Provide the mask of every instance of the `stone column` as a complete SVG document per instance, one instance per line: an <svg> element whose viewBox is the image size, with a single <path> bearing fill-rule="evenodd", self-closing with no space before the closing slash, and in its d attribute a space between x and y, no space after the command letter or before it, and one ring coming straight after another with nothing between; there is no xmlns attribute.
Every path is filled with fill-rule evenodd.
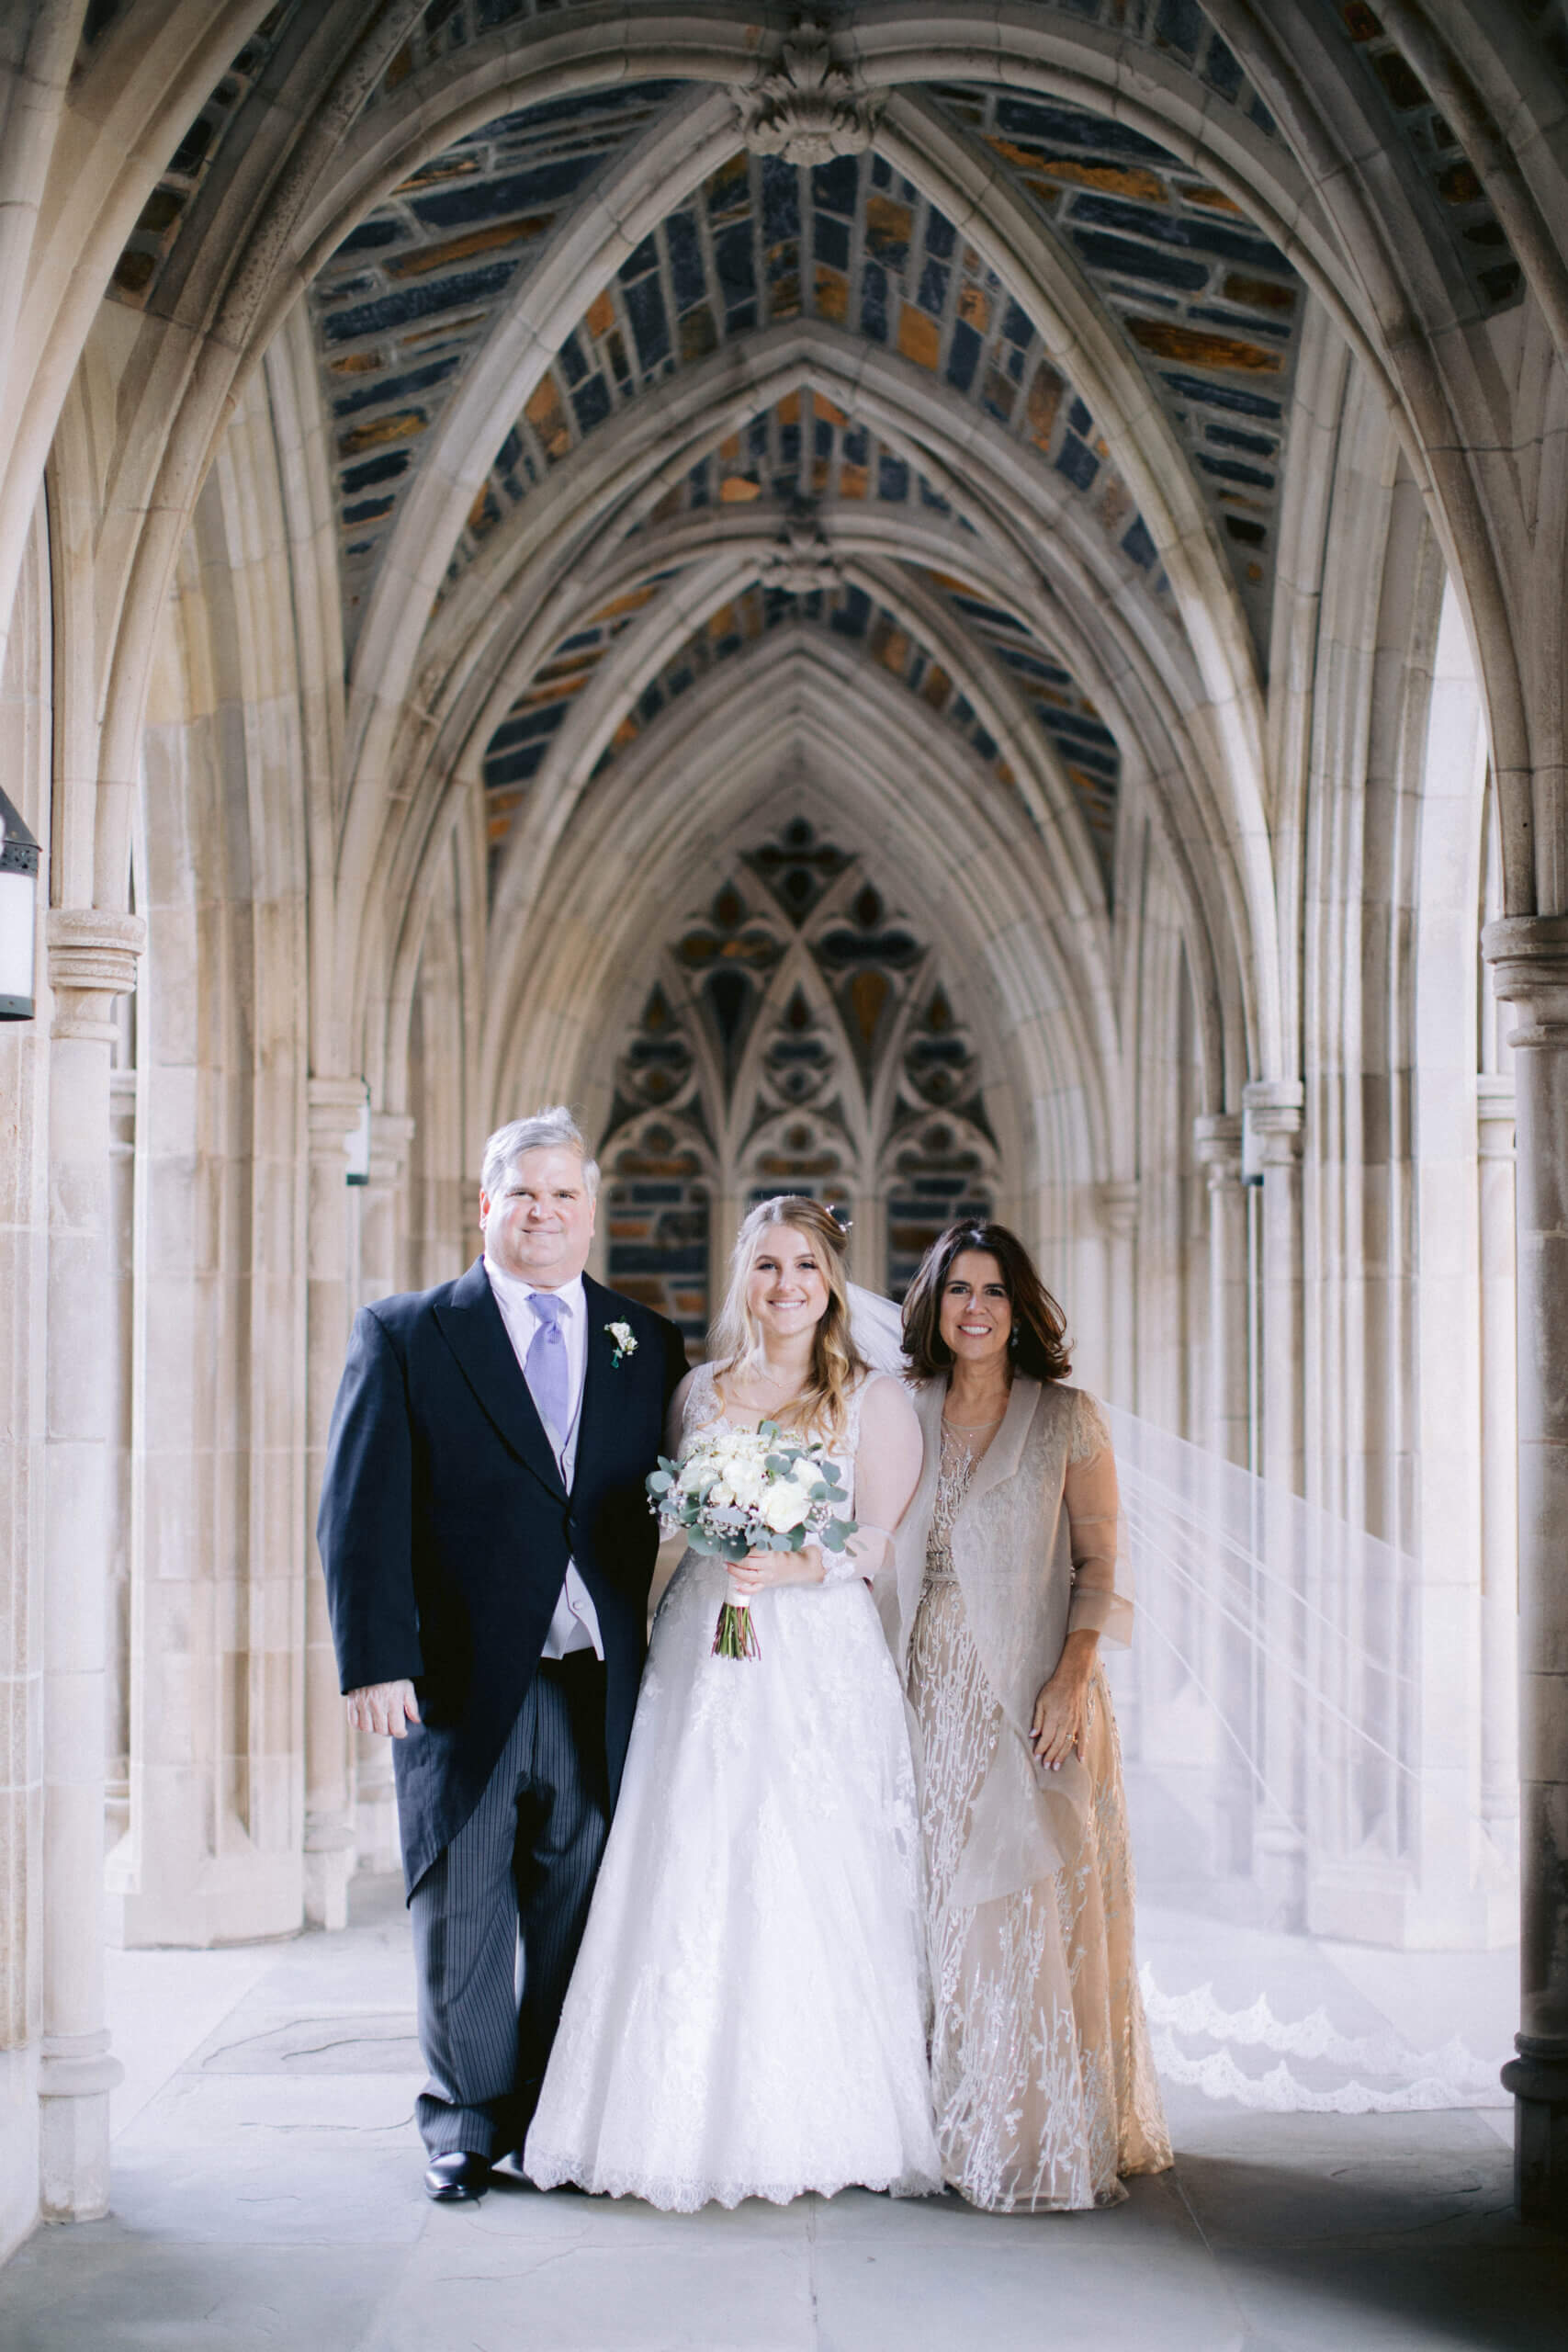
<svg viewBox="0 0 1568 2352"><path fill-rule="evenodd" d="M1242 1118L1238 1114L1202 1114L1194 1123L1194 1153L1206 1176L1209 1204L1208 1392L1204 1436L1217 1486L1224 1463L1249 1468L1252 1443L1247 1192L1244 1178ZM1255 1789L1247 1764L1252 1728L1254 1656L1248 1634L1261 1597L1231 1571L1228 1582L1211 1594L1215 1614L1205 1650L1212 1660L1214 1691L1224 1728L1215 1754L1215 1850L1220 1868L1240 1873L1251 1869ZM1222 1504L1216 1492L1213 1513L1218 1521Z"/></svg>
<svg viewBox="0 0 1568 2352"><path fill-rule="evenodd" d="M1260 1468L1266 1480L1264 1555L1290 1561L1295 1553L1288 1523L1290 1498L1302 1493L1303 1480L1303 1088L1300 1081L1266 1080L1248 1083L1244 1091L1245 1120L1253 1159L1262 1173L1260 1381L1262 1435ZM1272 1924L1294 1931L1304 1922L1306 1899L1305 1764L1298 1725L1297 1688L1291 1675L1304 1666L1304 1623L1299 1601L1279 1581L1270 1580L1257 1598L1254 1619L1262 1640L1263 1660L1257 1680L1260 1715L1252 1746L1268 1793L1260 1799L1254 1838L1255 1872Z"/></svg>
<svg viewBox="0 0 1568 2352"><path fill-rule="evenodd" d="M1194 1124L1195 1155L1206 1176L1209 1202L1208 1447L1222 1459L1247 1468L1251 1456L1247 1208L1242 1154L1243 1120L1233 1114L1205 1114Z"/></svg>
<svg viewBox="0 0 1568 2352"><path fill-rule="evenodd" d="M1517 1356L1515 1210L1515 1083L1512 1076L1483 1075L1477 1080L1477 1139L1480 1193L1482 1518L1483 1521L1481 1718L1482 1818L1497 1849L1507 1859L1517 1850L1518 1815L1517 1629L1518 1587Z"/></svg>
<svg viewBox="0 0 1568 2352"><path fill-rule="evenodd" d="M402 1193L415 1123L410 1115L373 1111L370 1122L370 1153L368 1181L360 1192L360 1231L357 1305L365 1305L395 1293L400 1287L399 1249Z"/></svg>
<svg viewBox="0 0 1568 2352"><path fill-rule="evenodd" d="M1136 1380L1136 1242L1140 1206L1140 1190L1137 1178L1106 1182L1098 1188L1099 1222L1105 1239L1109 1386L1113 1400L1127 1410L1136 1409L1139 1402Z"/></svg>
<svg viewBox="0 0 1568 2352"><path fill-rule="evenodd" d="M857 1193L852 1204L849 1257L851 1278L865 1287L880 1293L886 1291L887 1277L887 1224L885 1200L874 1191Z"/></svg>
<svg viewBox="0 0 1568 2352"><path fill-rule="evenodd" d="M368 1183L360 1191L358 1283L355 1303L359 1306L392 1294L400 1286L399 1246L404 1182L415 1121L405 1114L372 1112ZM397 1869L400 1854L390 1740L363 1732L351 1737L356 1867L383 1871Z"/></svg>
<svg viewBox="0 0 1568 2352"><path fill-rule="evenodd" d="M113 999L132 989L145 926L139 917L94 910L54 910L48 920L49 971L53 1001L50 1082L50 1204L44 1547L44 2025L39 2077L40 2207L46 2220L74 2221L102 2217L108 2202L108 2093L121 2075L105 2023L103 1970L104 1745L107 1589L111 1551L109 1457L112 1387L104 1334L109 1323L110 1073Z"/></svg>
<svg viewBox="0 0 1568 2352"><path fill-rule="evenodd" d="M349 1326L349 1198L344 1142L364 1104L365 1089L359 1078L334 1077L309 1080L307 1516L305 1914L308 1924L334 1930L347 1925L347 1885L353 1866L355 1843L350 1746L314 1530L332 1410L344 1365Z"/></svg>
<svg viewBox="0 0 1568 2352"><path fill-rule="evenodd" d="M1262 1309L1262 1471L1295 1494L1303 1491L1303 1388L1302 1371L1303 1317L1302 1155L1304 1092L1299 1080L1250 1082L1245 1090L1245 1126L1263 1183L1261 1271Z"/></svg>
<svg viewBox="0 0 1568 2352"><path fill-rule="evenodd" d="M1521 2015L1516 2058L1503 2071L1503 2082L1516 2098L1516 2197L1522 2220L1568 2226L1568 1577L1562 1571L1568 1543L1568 916L1505 918L1487 925L1482 938L1498 998L1518 1006L1521 1024L1512 1033L1517 1093L1517 1162L1520 1860L1521 1879Z"/></svg>
<svg viewBox="0 0 1568 2352"><path fill-rule="evenodd" d="M711 1202L709 1240L709 1288L710 1316L716 1313L725 1295L730 1259L745 1210L740 1194L716 1187Z"/></svg>
<svg viewBox="0 0 1568 2352"><path fill-rule="evenodd" d="M110 1221L109 1281L112 1306L107 1320L111 1339L110 1563L106 1620L106 1850L111 1851L129 1834L132 1627L131 1530L133 1525L134 1248L135 1148L138 1079L134 1069L121 1068L111 1071Z"/></svg>

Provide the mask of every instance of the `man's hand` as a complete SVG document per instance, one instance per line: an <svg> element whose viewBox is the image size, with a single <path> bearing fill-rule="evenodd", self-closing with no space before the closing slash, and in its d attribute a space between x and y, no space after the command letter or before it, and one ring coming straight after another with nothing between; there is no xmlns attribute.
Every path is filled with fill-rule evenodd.
<svg viewBox="0 0 1568 2352"><path fill-rule="evenodd" d="M369 1732L401 1739L407 1736L406 1723L422 1721L412 1681L400 1679L361 1688L346 1694L345 1701L348 1726L353 1730Z"/></svg>

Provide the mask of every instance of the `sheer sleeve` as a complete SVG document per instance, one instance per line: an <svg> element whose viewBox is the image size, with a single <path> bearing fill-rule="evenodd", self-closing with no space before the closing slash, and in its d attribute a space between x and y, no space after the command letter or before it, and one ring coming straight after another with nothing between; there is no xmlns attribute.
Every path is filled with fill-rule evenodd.
<svg viewBox="0 0 1568 2352"><path fill-rule="evenodd" d="M898 1378L882 1374L869 1382L862 1401L859 1441L854 1462L854 1514L858 1531L839 1555L824 1551L827 1582L836 1582L852 1576L871 1580L891 1561L894 1533L919 1482L923 1443L919 1424L909 1396Z"/></svg>
<svg viewBox="0 0 1568 2352"><path fill-rule="evenodd" d="M1105 1640L1124 1646L1130 1641L1133 1617L1130 1575L1113 1453L1104 1416L1091 1396L1080 1391L1066 1476L1064 1499L1068 1517L1074 1577L1067 1631L1095 1631Z"/></svg>
<svg viewBox="0 0 1568 2352"><path fill-rule="evenodd" d="M678 1457L684 1434L687 1405L705 1368L699 1365L682 1378L671 1396L666 1417L663 1444L665 1456L672 1459Z"/></svg>

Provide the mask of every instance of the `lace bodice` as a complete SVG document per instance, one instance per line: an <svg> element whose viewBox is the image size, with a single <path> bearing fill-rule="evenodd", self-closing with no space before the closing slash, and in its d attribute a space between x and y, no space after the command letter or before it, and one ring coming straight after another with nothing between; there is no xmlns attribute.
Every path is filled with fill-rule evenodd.
<svg viewBox="0 0 1568 2352"><path fill-rule="evenodd" d="M926 1574L928 1581L953 1582L955 1575L952 1554L953 1523L967 1494L979 1457L964 1436L942 1425L940 1467L927 1545Z"/></svg>

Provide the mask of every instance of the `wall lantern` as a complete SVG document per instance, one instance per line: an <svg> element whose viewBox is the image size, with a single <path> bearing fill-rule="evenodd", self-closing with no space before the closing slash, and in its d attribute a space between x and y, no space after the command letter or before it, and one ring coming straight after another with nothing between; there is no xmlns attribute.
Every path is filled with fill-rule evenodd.
<svg viewBox="0 0 1568 2352"><path fill-rule="evenodd" d="M40 849L10 799L0 790L0 1020L29 1020L35 1016L34 989L38 876Z"/></svg>

